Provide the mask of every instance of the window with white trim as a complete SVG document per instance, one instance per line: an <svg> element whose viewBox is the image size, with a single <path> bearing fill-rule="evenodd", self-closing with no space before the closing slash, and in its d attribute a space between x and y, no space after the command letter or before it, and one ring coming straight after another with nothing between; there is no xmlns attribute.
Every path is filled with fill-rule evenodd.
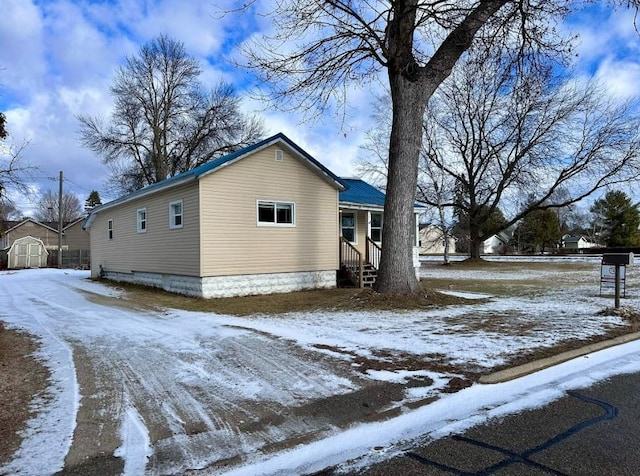
<svg viewBox="0 0 640 476"><path fill-rule="evenodd" d="M147 230L147 212L146 208L142 208L137 210L137 232L140 233L145 233Z"/></svg>
<svg viewBox="0 0 640 476"><path fill-rule="evenodd" d="M169 206L170 222L170 229L183 228L183 200L178 200L176 201L170 202Z"/></svg>
<svg viewBox="0 0 640 476"><path fill-rule="evenodd" d="M265 201L259 200L257 203L257 217L258 225L283 226L295 226L295 206L293 202Z"/></svg>
<svg viewBox="0 0 640 476"><path fill-rule="evenodd" d="M352 243L357 243L356 224L356 214L352 212L345 212L343 211L341 215L341 227L342 237L348 241Z"/></svg>
<svg viewBox="0 0 640 476"><path fill-rule="evenodd" d="M109 220L108 221L108 239L111 240L113 239L113 220L111 219Z"/></svg>
<svg viewBox="0 0 640 476"><path fill-rule="evenodd" d="M370 225L370 236L371 240L378 243L382 241L382 232L383 220L381 212L372 212L370 215L371 220Z"/></svg>

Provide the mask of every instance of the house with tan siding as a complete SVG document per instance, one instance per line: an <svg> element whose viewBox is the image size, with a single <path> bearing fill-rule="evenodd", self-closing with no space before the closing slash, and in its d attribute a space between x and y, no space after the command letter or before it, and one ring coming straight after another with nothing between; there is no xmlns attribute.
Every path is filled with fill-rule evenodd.
<svg viewBox="0 0 640 476"><path fill-rule="evenodd" d="M362 262L370 256L365 253L372 236L375 247L380 245L384 194L362 181L339 178L283 134L277 134L258 143L95 208L90 213L85 223L90 235L92 276L148 285L183 294L208 298L271 293L306 289L335 287L337 273L346 258L340 253L344 246L351 246ZM374 201L364 194L364 190L377 193Z"/></svg>
<svg viewBox="0 0 640 476"><path fill-rule="evenodd" d="M31 218L27 218L20 221L6 222L6 228L2 233L1 249L7 249L11 247L14 241L29 236L39 239L47 249L57 249L58 243L58 234L57 223L44 223Z"/></svg>
<svg viewBox="0 0 640 476"><path fill-rule="evenodd" d="M341 182L345 185L345 189L339 193L340 233L340 271L355 285L359 287L373 286L375 282L379 268L382 245L382 231L384 223L384 206L386 197L384 193L363 180L356 178L342 178ZM414 231L413 264L417 277L420 265L419 256L419 242L418 233L419 215L426 209L420 204L414 204Z"/></svg>
<svg viewBox="0 0 640 476"><path fill-rule="evenodd" d="M32 218L27 218L20 221L16 221L4 222L5 230L0 230L0 249L8 249L13 243L17 239L29 236L40 239L48 250L53 250L58 248L58 222L41 222ZM81 217L73 221L63 224L62 233L62 246L63 250L88 250L90 245L89 240L89 233L82 227L86 217Z"/></svg>
<svg viewBox="0 0 640 476"><path fill-rule="evenodd" d="M144 284L187 295L210 297L258 294L335 286L338 263L338 193L345 188L338 177L285 136L278 134L253 145L93 209L84 225L89 231L92 254L91 276Z"/></svg>

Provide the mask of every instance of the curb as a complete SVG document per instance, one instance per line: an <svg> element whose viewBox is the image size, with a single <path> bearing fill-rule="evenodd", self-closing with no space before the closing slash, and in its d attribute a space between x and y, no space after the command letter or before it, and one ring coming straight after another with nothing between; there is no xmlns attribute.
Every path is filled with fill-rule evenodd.
<svg viewBox="0 0 640 476"><path fill-rule="evenodd" d="M532 362L508 369L481 376L477 382L484 384L493 384L500 383L515 379L573 359L579 357L611 347L640 339L640 332L633 333L621 336L609 340L587 345L581 348L561 353L557 355Z"/></svg>

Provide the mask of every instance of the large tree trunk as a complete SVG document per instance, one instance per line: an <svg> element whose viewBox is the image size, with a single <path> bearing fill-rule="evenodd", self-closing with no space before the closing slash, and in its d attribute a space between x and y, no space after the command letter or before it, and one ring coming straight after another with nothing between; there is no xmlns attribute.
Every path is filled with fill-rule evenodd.
<svg viewBox="0 0 640 476"><path fill-rule="evenodd" d="M392 14L387 29L385 55L388 60L387 68L393 107L393 119L390 139L387 190L384 212L383 240L380 267L375 289L383 293L414 293L422 289L413 270L412 249L415 242L415 228L413 211L417 182L419 155L422 139L422 122L427 102L437 88L448 75L464 51L468 49L476 33L508 0L489 0L481 2L447 37L425 65L419 65L414 56L414 38L417 11L420 7L418 0L406 0L392 3Z"/></svg>
<svg viewBox="0 0 640 476"><path fill-rule="evenodd" d="M411 82L400 74L394 75L390 74L391 94L393 105L393 119L390 140L387 191L384 212L384 222L380 268L375 288L380 293L415 293L421 289L414 272L412 254L415 243L415 220L413 212L417 182L419 155L422 139L422 120L426 106L428 89L423 81Z"/></svg>
<svg viewBox="0 0 640 476"><path fill-rule="evenodd" d="M478 223L474 219L470 217L469 230L469 257L472 259L481 259L481 254L484 248L484 240L480 236L480 227Z"/></svg>
<svg viewBox="0 0 640 476"><path fill-rule="evenodd" d="M469 255L471 259L481 259L481 256L483 244L483 240L482 240L477 237L473 237L475 238L471 238L469 245Z"/></svg>
<svg viewBox="0 0 640 476"><path fill-rule="evenodd" d="M440 205L438 209L440 221L442 234L444 242L444 264L446 265L450 264L450 250L449 239L450 235L449 230L447 226L443 207Z"/></svg>

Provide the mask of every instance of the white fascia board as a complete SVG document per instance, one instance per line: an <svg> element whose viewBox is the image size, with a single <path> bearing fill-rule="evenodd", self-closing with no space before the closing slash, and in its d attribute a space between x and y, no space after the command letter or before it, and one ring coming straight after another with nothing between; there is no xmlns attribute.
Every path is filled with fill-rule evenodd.
<svg viewBox="0 0 640 476"><path fill-rule="evenodd" d="M179 180L171 181L167 184L154 187L145 192L138 193L134 192L128 196L121 199L117 199L108 203L97 207L91 211L83 227L84 229L88 229L95 218L95 215L106 210L146 197L189 182L195 180L195 175L189 175Z"/></svg>
<svg viewBox="0 0 640 476"><path fill-rule="evenodd" d="M383 211L385 207L374 205L368 205L341 201L339 204L339 209L343 210L356 210L377 211Z"/></svg>

